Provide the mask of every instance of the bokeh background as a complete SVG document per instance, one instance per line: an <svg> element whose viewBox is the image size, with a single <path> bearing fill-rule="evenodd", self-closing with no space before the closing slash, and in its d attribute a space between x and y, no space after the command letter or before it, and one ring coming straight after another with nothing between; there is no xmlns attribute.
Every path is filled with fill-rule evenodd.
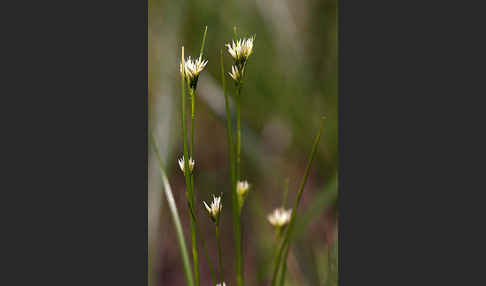
<svg viewBox="0 0 486 286"><path fill-rule="evenodd" d="M316 0L184 1L149 0L149 128L157 139L184 227L187 244L189 246L189 219L187 211L183 176L177 165L177 159L182 153L180 110L180 87L179 66L181 46L185 47L186 56L199 54L204 27L208 26L204 57L209 61L199 80L196 100L195 161L196 215L201 225L213 264L216 265L216 242L213 228L201 201L208 201L212 193L223 193L222 238L224 272L227 285L234 285L234 255L229 188L230 178L228 164L225 117L219 59L220 50L233 36L233 26L237 27L239 37L256 36L254 51L247 66L245 83L242 94L242 176L253 185L243 211L245 285L268 285L273 267L272 256L275 245L275 233L265 216L281 204L284 185L288 177L289 187L287 205L290 209L295 198L322 114L327 117L322 137L298 211L296 234L288 258L287 285L337 285L337 170L338 162L337 103L338 48L337 0ZM149 223L149 286L186 285L174 229L163 193L156 159L153 152L149 152ZM200 249L201 285L212 285L208 267ZM229 72L232 60L224 49L224 67ZM226 84L231 95L235 89L228 76Z"/></svg>

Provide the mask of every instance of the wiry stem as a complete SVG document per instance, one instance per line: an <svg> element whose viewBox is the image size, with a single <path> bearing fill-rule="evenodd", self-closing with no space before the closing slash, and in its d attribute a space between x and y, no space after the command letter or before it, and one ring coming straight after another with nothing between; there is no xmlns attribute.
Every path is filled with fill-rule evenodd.
<svg viewBox="0 0 486 286"><path fill-rule="evenodd" d="M285 278L287 267L286 259L288 255L290 245L286 245L285 247L284 254L284 258L282 262L282 266L280 278L280 283L277 285L282 286L283 286L285 282Z"/></svg>
<svg viewBox="0 0 486 286"><path fill-rule="evenodd" d="M195 90L191 88L189 88L189 92L191 100L191 129L190 148L190 155L192 158L193 154L194 138L194 131L195 113ZM192 178L192 173L191 176Z"/></svg>
<svg viewBox="0 0 486 286"><path fill-rule="evenodd" d="M211 261L210 262L208 251L205 244L205 239L201 231L198 223L194 214L193 209L189 208L191 216L192 216L195 222L195 223L197 234L200 239L205 255L205 257L209 267L210 273L211 276L215 285L217 284L216 279Z"/></svg>
<svg viewBox="0 0 486 286"><path fill-rule="evenodd" d="M192 245L193 261L195 277L195 282L198 286L200 282L199 279L199 264L197 244L197 234L195 230L197 223L194 214L191 218L191 235ZM194 159L193 155L194 143L194 133L195 111L195 93L194 89L190 88L189 87L189 91L191 100L191 126L190 149L190 153L189 158ZM195 199L194 184L194 174L192 171L190 174L190 187L191 191L190 194L191 195L190 199L191 203L189 207L193 209Z"/></svg>
<svg viewBox="0 0 486 286"><path fill-rule="evenodd" d="M223 275L222 259L221 242L219 225L218 223L216 226L216 233L218 252L218 259L220 278L220 283L223 283L224 280Z"/></svg>
<svg viewBox="0 0 486 286"><path fill-rule="evenodd" d="M241 210L238 204L236 204L237 216L235 231L236 244L237 274L237 286L243 286L243 270L242 247L241 222ZM236 181L240 181L240 172L241 150L241 108L240 104L241 86L241 82L238 82L236 86L236 96L235 96L237 119L237 131L236 154L236 168L235 174ZM236 183L233 189L236 198Z"/></svg>
<svg viewBox="0 0 486 286"><path fill-rule="evenodd" d="M181 116L183 137L184 153L184 173L186 185L186 196L188 200L189 208L193 210L194 201L193 199L194 195L192 191L191 184L190 174L188 160L189 160L187 144L186 118L185 87L185 82L184 75L182 75L181 80ZM192 244L193 264L195 285L199 286L199 278L198 255L197 251L195 225L194 218L190 215L190 223ZM182 57L183 73L184 71L185 64L184 61L184 47L182 47Z"/></svg>
<svg viewBox="0 0 486 286"><path fill-rule="evenodd" d="M296 210L300 201L302 194L304 188L309 174L311 164L314 158L323 128L324 124L324 118L323 116L321 123L318 133L315 139L314 143L306 168L304 176L298 191L297 197L294 203L292 210L290 221L282 244L280 247L277 258L272 278L272 286L275 286L277 282L277 277L280 267L280 263L282 256L283 252L287 246L289 242L293 228L295 220L296 214ZM287 250L283 261L285 262L288 254ZM282 277L283 280L286 277Z"/></svg>
<svg viewBox="0 0 486 286"><path fill-rule="evenodd" d="M189 91L191 100L191 127L190 148L190 153L189 157L193 159L194 159L194 155L193 151L194 147L194 135L195 115L195 90L189 87ZM194 205L195 196L194 185L194 174L192 171L190 174L190 181L191 197L192 205ZM195 221L195 216L194 219Z"/></svg>
<svg viewBox="0 0 486 286"><path fill-rule="evenodd" d="M205 42L207 31L207 26L205 26L205 30L203 36L201 47L200 51L200 55L201 57L204 51L205 43Z"/></svg>
<svg viewBox="0 0 486 286"><path fill-rule="evenodd" d="M239 219L238 210L239 208L237 200L236 187L236 169L235 150L233 140L233 135L231 120L231 115L229 107L229 97L226 91L226 87L224 70L223 59L223 53L220 49L221 80L225 99L225 106L227 126L228 149L229 159L229 163L231 175L231 191L233 219L233 224L235 239L236 253L235 257L237 268L237 285L242 285L242 279L238 279L239 275L239 264L241 260L239 247L240 243L239 240L240 236Z"/></svg>

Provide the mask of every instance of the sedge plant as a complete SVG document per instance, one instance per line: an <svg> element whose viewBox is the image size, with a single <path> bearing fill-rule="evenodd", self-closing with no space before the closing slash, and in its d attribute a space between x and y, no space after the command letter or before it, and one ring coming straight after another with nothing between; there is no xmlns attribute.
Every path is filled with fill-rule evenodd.
<svg viewBox="0 0 486 286"><path fill-rule="evenodd" d="M312 150L309 156L308 162L305 170L304 175L297 193L297 196L291 211L290 216L288 223L288 227L285 233L282 241L278 250L275 262L274 270L272 276L272 286L276 286L279 280L282 282L278 285L283 285L285 277L286 267L286 262L288 254L290 241L293 229L295 223L296 211L301 199L302 194L308 177L311 165L316 153L318 144L323 130L325 116L321 119L321 124L315 139ZM280 277L277 276L281 273Z"/></svg>
<svg viewBox="0 0 486 286"><path fill-rule="evenodd" d="M199 264L197 242L197 220L194 214L194 202L195 198L194 187L194 176L193 169L195 164L193 160L193 156L195 115L195 102L196 90L200 73L204 69L207 64L207 60L202 60L202 56L207 30L207 26L206 28L203 37L200 54L198 58L191 59L189 56L185 61L184 54L184 47L182 47L182 54L180 66L181 82L181 117L184 153L183 157L179 162L181 169L184 173L186 185L186 193L190 214L191 241L193 260L193 265L195 285L200 286L199 275ZM186 82L191 101L191 126L190 149L188 154L187 141L186 114L186 97L185 88Z"/></svg>
<svg viewBox="0 0 486 286"><path fill-rule="evenodd" d="M227 49L233 60L233 64L231 70L228 74L234 80L236 92L234 98L236 105L236 141L234 147L231 127L231 118L228 105L228 97L225 90L225 104L228 130L229 154L231 173L231 186L233 214L233 221L235 241L235 249L236 253L235 257L236 263L236 280L237 286L243 286L243 259L242 242L241 219L241 212L246 192L238 194L238 183L243 182L241 179L241 104L241 94L243 83L243 78L245 74L245 69L249 56L253 53L254 37L244 39L234 40L230 43L226 44ZM223 88L225 88L224 73L223 65L221 62ZM235 39L236 37L236 27L235 29Z"/></svg>
<svg viewBox="0 0 486 286"><path fill-rule="evenodd" d="M185 191L190 218L191 245L192 255L192 270L185 243L180 220L167 177L162 167L162 161L153 135L152 140L158 160L165 192L175 226L188 286L200 286L198 241L201 243L214 285L219 286L225 286L223 268L223 259L221 243L220 217L222 212L222 196L213 196L213 201L209 204L203 202L215 227L215 232L217 244L217 261L219 276L217 280L206 248L204 237L200 229L195 213L195 193L194 171L196 164L194 157L195 101L199 76L209 61L203 59L203 54L207 30L206 26L203 36L200 52L198 58L184 57L184 46L181 50L180 72L181 78L181 121L183 145L183 155L178 162L185 179ZM230 72L225 73L223 62L223 51L220 49L221 79L225 103L228 151L230 178L230 191L235 247L236 285L243 286L244 282L243 271L243 254L241 216L244 203L251 187L249 183L241 178L241 101L243 82L245 71L249 56L253 53L254 37L238 39L235 27L235 38L225 46L233 61ZM296 218L297 209L304 189L323 129L324 118L323 118L309 157L302 181L297 192L297 196L291 209L285 209L288 189L288 179L286 179L281 206L266 217L276 230L276 247L274 255L275 264L272 274L272 286L283 286L285 282L286 268L286 262ZM231 117L229 94L226 89L226 77L227 73L235 83L234 101L236 105L236 129L234 134ZM188 139L186 120L186 99L188 95L190 101L191 111L190 115L191 121L190 137Z"/></svg>

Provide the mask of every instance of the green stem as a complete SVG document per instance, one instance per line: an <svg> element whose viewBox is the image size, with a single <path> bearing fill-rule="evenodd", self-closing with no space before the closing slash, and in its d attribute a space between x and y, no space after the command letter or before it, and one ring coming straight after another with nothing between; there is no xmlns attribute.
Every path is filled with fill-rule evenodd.
<svg viewBox="0 0 486 286"><path fill-rule="evenodd" d="M222 259L221 242L219 226L217 223L216 228L216 234L218 250L218 259L220 278L220 283L222 284L224 280L223 276Z"/></svg>
<svg viewBox="0 0 486 286"><path fill-rule="evenodd" d="M192 244L193 264L195 276L195 282L196 286L200 286L199 275L199 264L197 244L196 223L197 225L195 216L191 216L191 236ZM191 124L190 147L190 153L189 158L192 158L194 160L193 154L194 138L194 133L195 111L195 92L193 88L189 88L189 92L191 100ZM189 185L190 183L190 208L192 205L192 211L194 208L195 195L194 188L194 176L193 172L190 172L190 180Z"/></svg>
<svg viewBox="0 0 486 286"><path fill-rule="evenodd" d="M240 180L240 171L241 151L241 107L240 102L241 84L237 84L235 102L236 102L237 122L237 133L236 154L236 180Z"/></svg>
<svg viewBox="0 0 486 286"><path fill-rule="evenodd" d="M309 173L311 164L314 158L320 138L323 129L324 123L324 118L323 116L319 130L315 139L314 143L306 168L304 176L298 191L297 197L294 203L292 210L291 218L289 224L287 231L285 234L284 240L280 248L277 258L272 278L272 286L275 286L277 282L277 275L279 271L281 258L284 250L286 246L289 242L294 225L296 215L296 211L302 195L303 190L305 186ZM285 262L288 254L288 250L285 254L284 260ZM286 277L282 277L283 280Z"/></svg>
<svg viewBox="0 0 486 286"><path fill-rule="evenodd" d="M188 255L181 224L177 209L175 202L170 185L163 167L161 158L155 139L152 133L152 143L159 162L159 167L162 181L164 186L164 190L172 217L173 222L176 230L177 239L181 253L187 284L188 286L192 286L194 285L191 268Z"/></svg>
<svg viewBox="0 0 486 286"><path fill-rule="evenodd" d="M235 237L236 254L235 256L236 262L235 264L238 272L240 268L239 264L241 260L240 255L241 251L239 250L240 242L240 228L238 210L239 208L237 200L236 187L236 171L235 150L233 140L233 135L231 120L231 115L229 107L229 97L226 91L226 87L224 70L223 59L223 53L221 49L220 51L221 77L223 89L225 100L225 104L227 127L228 147L229 161L231 176L231 191L233 219L233 225ZM237 285L242 285L242 280L237 273Z"/></svg>
<svg viewBox="0 0 486 286"><path fill-rule="evenodd" d="M194 131L195 113L195 90L191 88L189 88L189 90L191 101L191 129L190 148L190 156L192 159L193 155L194 137Z"/></svg>
<svg viewBox="0 0 486 286"><path fill-rule="evenodd" d="M277 256L279 249L278 245L281 243L282 236L283 232L282 228L279 228L277 231L275 240L275 244L276 246L273 251L271 256L273 260L275 260L274 264L275 263L277 263Z"/></svg>
<svg viewBox="0 0 486 286"><path fill-rule="evenodd" d="M236 248L237 270L237 286L243 286L243 269L242 248L241 225L241 209L236 201L236 212L235 235ZM241 87L241 83L237 83L236 90L235 103L236 101L237 131L236 154L235 180L238 181L240 180L240 172L241 150L241 110L240 101ZM234 196L236 197L236 181L233 187Z"/></svg>
<svg viewBox="0 0 486 286"><path fill-rule="evenodd" d="M201 57L204 51L205 42L207 31L207 26L205 26L205 30L203 36L201 47L200 51L200 55Z"/></svg>
<svg viewBox="0 0 486 286"><path fill-rule="evenodd" d="M197 243L197 239L195 227L195 222L193 218L191 216L191 230L192 246L193 260L193 264L195 276L195 280L196 286L199 286L199 263L198 258Z"/></svg>
<svg viewBox="0 0 486 286"><path fill-rule="evenodd" d="M194 160L193 150L194 142L194 138L195 108L195 92L196 91L189 87L189 91L191 100L191 126L190 147L190 153L189 158L191 158ZM194 205L195 196L194 187L194 173L192 172L191 171L190 176L191 204ZM195 217L194 215L194 219L195 221Z"/></svg>
<svg viewBox="0 0 486 286"><path fill-rule="evenodd" d="M194 214L193 209L190 208L190 213L193 218L194 219L197 233L198 238L199 237L204 251L205 257L209 267L210 273L211 276L215 285L217 284L216 277L214 273L213 266L209 258L208 250L207 250L205 242L205 239L201 231L198 223Z"/></svg>
<svg viewBox="0 0 486 286"><path fill-rule="evenodd" d="M289 245L286 245L284 254L284 258L282 262L282 266L280 278L280 283L277 285L282 286L283 286L285 282L285 278L287 267L287 262L286 262L289 250Z"/></svg>
<svg viewBox="0 0 486 286"><path fill-rule="evenodd" d="M181 78L181 116L183 137L184 155L184 173L186 185L186 196L188 200L190 210L193 209L194 202L193 199L193 193L191 187L191 183L189 167L188 160L189 160L187 144L186 116L186 105L185 100L186 96L185 91L185 80L183 75ZM194 219L190 215L190 223L191 233L192 247L193 261L194 275L195 285L199 286L199 273L198 260L196 240L195 225ZM184 68L184 51L182 48L182 63Z"/></svg>
<svg viewBox="0 0 486 286"><path fill-rule="evenodd" d="M225 96L225 109L226 113L227 131L228 145L229 161L231 176L231 182L232 190L235 188L236 184L235 175L235 165L234 154L233 135L231 120L231 115L229 107L229 97L226 91L226 87L224 71L223 58L223 52L221 49L220 52L221 76L224 98ZM232 191L232 197L232 198L236 198L233 194L237 194ZM235 205L233 205L233 209L236 210Z"/></svg>

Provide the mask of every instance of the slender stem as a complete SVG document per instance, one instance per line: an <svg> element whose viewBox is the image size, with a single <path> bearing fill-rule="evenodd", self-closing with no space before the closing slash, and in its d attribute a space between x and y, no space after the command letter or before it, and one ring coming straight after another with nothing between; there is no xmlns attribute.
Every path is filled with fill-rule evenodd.
<svg viewBox="0 0 486 286"><path fill-rule="evenodd" d="M235 188L235 169L234 154L233 135L231 120L231 115L229 107L229 97L226 91L226 87L224 71L223 58L223 53L221 49L220 51L221 76L223 90L225 101L225 106L227 126L228 149L229 157L229 161L231 176L231 181L232 189ZM232 194L236 194L236 193L232 191ZM235 206L234 204L233 208L236 209ZM231 196L235 198L237 196Z"/></svg>
<svg viewBox="0 0 486 286"><path fill-rule="evenodd" d="M221 49L220 52L221 78L224 96L225 98L225 106L227 126L228 150L229 163L231 175L231 193L233 225L235 238L235 247L236 253L235 257L236 263L235 263L237 270L237 285L242 285L242 280L238 274L240 268L239 264L241 260L240 257L240 228L238 210L239 208L237 200L236 187L236 171L235 150L233 140L233 135L231 120L231 115L229 107L229 98L228 94L226 90L226 86L223 61L223 53Z"/></svg>
<svg viewBox="0 0 486 286"><path fill-rule="evenodd" d="M193 263L194 270L195 276L195 280L196 286L200 286L199 275L199 264L197 244L196 224L196 219L194 215L191 218L191 239L192 243ZM189 158L194 159L193 154L194 139L195 105L195 92L193 88L189 88L189 92L191 100L191 124L190 147L190 153ZM195 199L194 184L194 173L190 171L190 196L189 201L190 199L190 205L189 207L193 209Z"/></svg>
<svg viewBox="0 0 486 286"><path fill-rule="evenodd" d="M197 239L195 227L195 222L193 218L191 216L191 230L192 246L193 260L193 264L195 276L195 285L198 286L200 282L199 281L199 263L198 258L197 243Z"/></svg>
<svg viewBox="0 0 486 286"><path fill-rule="evenodd" d="M189 92L191 100L191 129L190 148L190 157L194 156L193 155L194 137L194 131L195 113L195 90L191 88L189 88Z"/></svg>
<svg viewBox="0 0 486 286"><path fill-rule="evenodd" d="M279 247L278 247L281 242L283 232L282 228L279 228L276 233L275 243L275 247L272 253L272 259L276 261L273 263L277 263L277 256L279 249Z"/></svg>
<svg viewBox="0 0 486 286"><path fill-rule="evenodd" d="M282 286L283 286L285 282L285 277L287 268L287 264L286 259L288 255L290 245L286 245L284 254L284 258L282 262L282 266L280 278L280 283L277 285Z"/></svg>
<svg viewBox="0 0 486 286"><path fill-rule="evenodd" d="M191 126L190 147L190 153L189 158L192 158L194 161L194 156L193 151L194 147L194 135L195 115L195 90L189 87L189 91L191 100ZM191 199L193 205L194 203L195 198L194 185L194 174L192 171L190 174L190 179Z"/></svg>
<svg viewBox="0 0 486 286"><path fill-rule="evenodd" d="M241 210L238 204L236 202L237 218L235 226L236 255L237 263L237 286L243 286L243 267L242 250L241 217ZM241 150L241 110L240 101L241 87L241 83L237 83L236 88L236 93L235 100L236 104L237 128L236 154L236 160L235 175L236 181L240 181L240 172ZM233 192L235 192L235 198L236 196L236 183L234 186Z"/></svg>
<svg viewBox="0 0 486 286"><path fill-rule="evenodd" d="M209 258L208 250L207 250L205 242L205 239L201 231L198 223L195 217L193 210L190 207L190 213L193 218L195 222L196 229L198 237L199 237L204 251L205 257L209 267L210 273L211 276L215 285L217 284L216 277L214 273L213 266Z"/></svg>
<svg viewBox="0 0 486 286"><path fill-rule="evenodd" d="M241 109L240 100L241 84L237 84L236 91L236 95L235 99L236 103L237 121L237 134L236 153L236 180L240 180L240 171L241 151Z"/></svg>
<svg viewBox="0 0 486 286"><path fill-rule="evenodd" d="M161 158L155 139L152 133L152 143L159 162L159 167L162 181L164 186L164 190L172 217L173 222L176 230L177 239L181 253L187 284L188 286L192 286L194 285L191 268L188 255L183 232L180 220L175 202L170 185L163 167Z"/></svg>
<svg viewBox="0 0 486 286"><path fill-rule="evenodd" d="M193 211L194 209L195 192L194 191L194 175L192 171L190 174L189 183L187 179L188 175L186 173L186 186L190 188L189 197L189 208L191 212L191 235L192 243L193 263L195 278L195 282L196 286L200 286L199 275L199 265L197 243L197 238L196 229L198 229L197 221ZM189 158L194 159L193 155L194 145L195 105L195 91L193 88L189 88L189 92L191 100L191 125L190 148L190 154ZM200 53L200 56L202 56L207 30L207 25L203 37ZM184 139L184 147L185 161L187 162L188 158L187 154L186 139ZM184 137L186 136L185 123L183 123ZM184 116L183 122L185 122L185 114ZM188 170L185 162L186 170ZM204 240L201 235L199 236Z"/></svg>
<svg viewBox="0 0 486 286"><path fill-rule="evenodd" d="M203 36L201 47L200 51L200 55L201 57L204 51L205 42L207 31L207 26L205 26L205 30Z"/></svg>
<svg viewBox="0 0 486 286"><path fill-rule="evenodd" d="M218 250L218 259L220 278L220 283L222 284L224 280L223 276L222 259L221 242L219 225L218 223L216 226L216 234Z"/></svg>
<svg viewBox="0 0 486 286"><path fill-rule="evenodd" d="M189 167L188 160L189 160L187 144L186 116L186 105L185 100L186 96L185 89L185 80L184 76L181 76L181 116L183 137L184 153L184 173L186 185L186 196L188 200L189 208L192 209L194 204L193 197L193 193L191 187L191 183ZM193 261L194 275L195 285L199 286L199 276L198 257L196 240L195 225L194 218L190 215L190 223L191 233L192 247ZM184 60L184 47L182 47L182 56L183 72L185 63Z"/></svg>
<svg viewBox="0 0 486 286"><path fill-rule="evenodd" d="M289 224L288 228L285 234L284 240L280 248L277 258L272 278L272 286L275 286L277 282L277 275L279 271L280 265L280 261L282 257L283 252L286 246L289 242L294 225L296 215L296 211L302 195L303 190L305 186L309 173L311 164L314 158L320 138L323 129L324 123L324 116L321 121L321 125L315 139L313 147L306 167L304 176L298 191L297 197L294 203L292 210L291 218ZM285 253L284 261L286 261L287 256L288 252ZM286 277L282 277L283 280Z"/></svg>

